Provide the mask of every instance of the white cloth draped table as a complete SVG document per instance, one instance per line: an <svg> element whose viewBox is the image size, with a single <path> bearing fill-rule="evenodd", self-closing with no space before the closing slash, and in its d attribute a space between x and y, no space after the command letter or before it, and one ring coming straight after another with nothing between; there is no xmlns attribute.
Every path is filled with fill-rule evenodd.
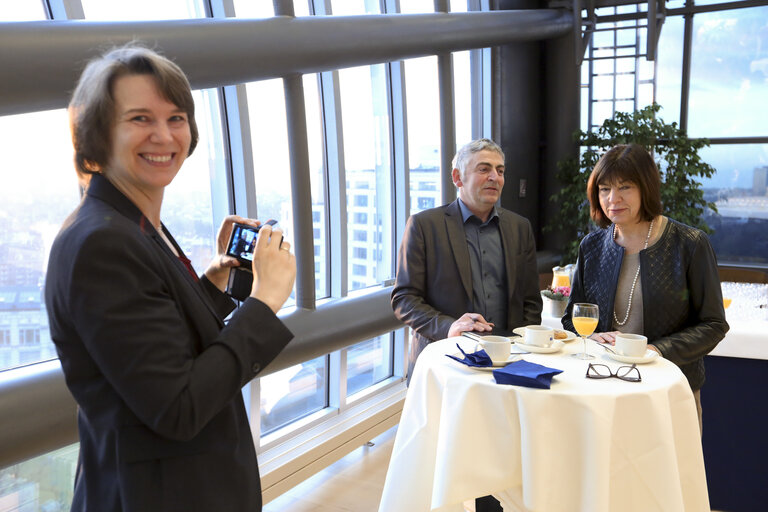
<svg viewBox="0 0 768 512"><path fill-rule="evenodd" d="M489 494L496 495L507 511L544 512L598 512L709 511L709 506L699 429L693 394L686 380L675 364L660 358L651 363L638 365L643 379L639 384L613 378L598 380L585 378L588 362L568 356L584 347L580 339L566 344L561 352L554 354L525 354L526 360L565 371L554 377L550 390L496 384L490 371L471 369L444 356L458 352L456 342L469 352L475 345L465 338L451 338L430 344L419 357L411 381L395 441L379 512L463 511L462 502ZM623 364L609 359L603 349L590 340L587 349L598 357L590 362L605 363L614 370Z"/></svg>

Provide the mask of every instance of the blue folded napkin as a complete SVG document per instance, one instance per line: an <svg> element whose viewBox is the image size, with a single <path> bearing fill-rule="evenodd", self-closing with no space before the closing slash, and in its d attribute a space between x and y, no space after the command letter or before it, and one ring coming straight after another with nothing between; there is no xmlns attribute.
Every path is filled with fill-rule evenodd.
<svg viewBox="0 0 768 512"><path fill-rule="evenodd" d="M551 384L551 380L553 376L563 372L562 370L551 368L523 360L519 360L492 372L497 383L545 389L549 389Z"/></svg>
<svg viewBox="0 0 768 512"><path fill-rule="evenodd" d="M447 353L446 356L466 365L476 367L488 367L492 366L492 360L485 351L481 349L479 351L467 354L462 349L457 342L457 347L464 356L463 360Z"/></svg>

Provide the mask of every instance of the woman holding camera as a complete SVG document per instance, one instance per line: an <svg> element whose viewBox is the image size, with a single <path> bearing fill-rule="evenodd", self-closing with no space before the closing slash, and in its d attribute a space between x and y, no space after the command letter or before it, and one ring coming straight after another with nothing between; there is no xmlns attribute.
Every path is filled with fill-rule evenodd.
<svg viewBox="0 0 768 512"><path fill-rule="evenodd" d="M722 300L722 294L715 255L706 235L701 231L661 215L661 178L654 160L645 148L636 144L614 146L602 156L591 173L587 187L592 219L601 229L586 236L581 243L571 296L562 321L565 328L573 330L571 315L573 304L581 301L599 305L600 319L595 333L591 337L600 342L614 344L614 334L620 332L646 335L649 347L679 366L693 389L701 425L700 389L704 382L704 357L721 341L728 330Z"/></svg>
<svg viewBox="0 0 768 512"><path fill-rule="evenodd" d="M279 230L266 225L260 232L252 266L255 279L249 296L226 324L222 321L236 305L224 292L230 268L241 264L224 253L234 221L257 227L261 223L234 216L226 217L218 232L217 256L200 277L160 219L164 188L171 183L187 156L194 150L198 136L190 86L180 67L153 51L133 45L113 50L87 64L69 105L76 167L85 192L81 203L65 222L52 247L45 292L52 339L57 347L67 384L78 404L80 452L72 510L131 511L261 511L261 493L255 449L240 389L276 357L293 336L275 315L291 292L296 272L295 261Z"/></svg>

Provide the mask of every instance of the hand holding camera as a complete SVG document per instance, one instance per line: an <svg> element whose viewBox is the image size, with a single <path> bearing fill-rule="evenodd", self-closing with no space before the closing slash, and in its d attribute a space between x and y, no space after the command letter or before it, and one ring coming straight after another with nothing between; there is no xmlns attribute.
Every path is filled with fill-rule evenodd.
<svg viewBox="0 0 768 512"><path fill-rule="evenodd" d="M250 296L267 304L275 313L280 309L291 293L296 275L296 265L294 255L290 253L290 244L283 240L281 228L273 228L273 225L265 224L259 231L254 247L252 264L253 280Z"/></svg>
<svg viewBox="0 0 768 512"><path fill-rule="evenodd" d="M217 286L236 299L242 301L250 296L259 299L276 312L290 295L296 275L295 257L290 253L290 244L283 240L282 230L276 226L277 221L271 220L263 224L257 221L233 215L224 220L218 234L218 257L206 272L206 276Z"/></svg>

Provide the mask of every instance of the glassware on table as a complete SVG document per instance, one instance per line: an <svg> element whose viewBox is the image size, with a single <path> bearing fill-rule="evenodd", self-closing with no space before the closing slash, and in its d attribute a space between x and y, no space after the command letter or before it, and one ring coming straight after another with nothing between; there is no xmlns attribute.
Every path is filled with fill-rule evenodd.
<svg viewBox="0 0 768 512"><path fill-rule="evenodd" d="M553 274L553 279L551 285L551 289L555 290L553 289L560 287L570 287L570 269L563 267L557 266L552 268Z"/></svg>
<svg viewBox="0 0 768 512"><path fill-rule="evenodd" d="M573 305L572 314L572 321L574 328L582 338L584 347L584 352L572 354L573 357L584 360L593 359L593 355L587 353L586 348L586 337L590 336L595 330L598 324L599 314L598 306L596 304L582 303L577 303Z"/></svg>

